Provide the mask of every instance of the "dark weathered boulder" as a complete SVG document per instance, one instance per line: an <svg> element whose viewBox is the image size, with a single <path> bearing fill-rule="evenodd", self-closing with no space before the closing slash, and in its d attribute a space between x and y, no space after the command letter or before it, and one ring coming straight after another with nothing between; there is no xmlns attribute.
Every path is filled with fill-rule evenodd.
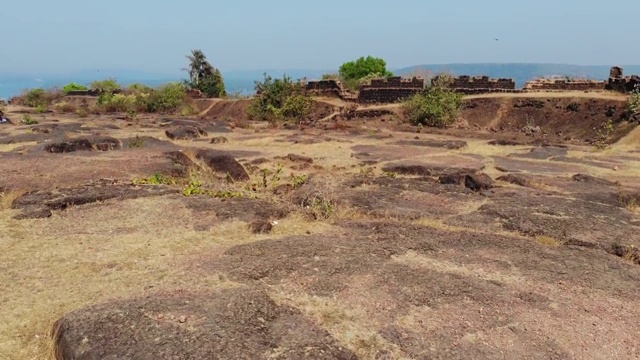
<svg viewBox="0 0 640 360"><path fill-rule="evenodd" d="M90 141L84 137L80 139L76 139L54 143L45 146L45 151L52 153L66 153L80 151L92 151L93 147Z"/></svg>
<svg viewBox="0 0 640 360"><path fill-rule="evenodd" d="M197 158L201 160L213 171L221 173L228 173L234 181L246 181L250 178L244 167L232 156L226 153L208 150L201 150L196 155Z"/></svg>
<svg viewBox="0 0 640 360"><path fill-rule="evenodd" d="M438 180L442 184L452 184L463 185L467 188L473 191L478 191L490 189L494 187L494 183L492 179L487 175L483 173L474 173L463 170L440 176Z"/></svg>
<svg viewBox="0 0 640 360"><path fill-rule="evenodd" d="M122 142L116 138L105 136L97 136L95 137L70 139L49 144L44 147L44 151L52 153L67 153L79 151L95 151L93 150L104 151L116 150L122 148Z"/></svg>
<svg viewBox="0 0 640 360"><path fill-rule="evenodd" d="M266 220L262 219L260 220L256 220L252 222L249 226L250 230L255 234L265 234L270 233L273 228L273 224Z"/></svg>
<svg viewBox="0 0 640 360"><path fill-rule="evenodd" d="M66 315L54 325L55 356L59 359L129 359L146 360L169 359L263 359L272 358L285 359L354 360L358 358L349 350L344 348L327 332L297 310L276 303L265 293L244 288L231 288L200 294L192 294L182 290L173 294L160 294L134 299L102 304L74 311Z"/></svg>
<svg viewBox="0 0 640 360"><path fill-rule="evenodd" d="M506 174L508 175L501 176L497 178L497 180L505 182L524 187L529 186L530 183L528 179L523 176L514 174Z"/></svg>
<svg viewBox="0 0 640 360"><path fill-rule="evenodd" d="M207 133L198 126L189 126L183 125L185 126L178 126L171 129L166 130L165 133L168 138L172 140L191 140L199 138L203 136L207 136Z"/></svg>
<svg viewBox="0 0 640 360"><path fill-rule="evenodd" d="M229 140L225 137L220 136L218 137L213 137L210 142L212 144L218 144L227 143L228 141Z"/></svg>

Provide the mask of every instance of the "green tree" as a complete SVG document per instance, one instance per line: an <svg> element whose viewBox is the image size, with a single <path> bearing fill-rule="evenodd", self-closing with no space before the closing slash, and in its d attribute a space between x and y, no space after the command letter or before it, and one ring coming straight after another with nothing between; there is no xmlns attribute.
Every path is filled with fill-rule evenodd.
<svg viewBox="0 0 640 360"><path fill-rule="evenodd" d="M182 69L189 73L190 80L187 83L190 88L199 90L209 97L221 97L226 95L226 92L223 78L221 72L210 64L201 50L192 50L191 54L187 56L189 63L189 68Z"/></svg>
<svg viewBox="0 0 640 360"><path fill-rule="evenodd" d="M339 74L342 79L346 81L353 80L358 80L371 75L376 74L383 76L394 76L391 72L386 69L386 61L383 59L370 56L365 57L361 57L357 60L344 63L339 70Z"/></svg>
<svg viewBox="0 0 640 360"><path fill-rule="evenodd" d="M436 80L432 86L425 91L415 95L406 102L403 108L410 123L414 125L420 125L444 128L455 122L459 114L463 104L463 95L452 90L449 85L452 80L451 76L441 75Z"/></svg>

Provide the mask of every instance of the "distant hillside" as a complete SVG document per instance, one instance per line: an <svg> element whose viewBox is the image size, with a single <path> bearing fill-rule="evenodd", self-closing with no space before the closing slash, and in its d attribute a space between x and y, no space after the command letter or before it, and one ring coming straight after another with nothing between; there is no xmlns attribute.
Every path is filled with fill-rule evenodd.
<svg viewBox="0 0 640 360"><path fill-rule="evenodd" d="M607 80L611 66L605 65L584 66L564 64L534 64L516 63L510 64L488 63L477 63L475 64L442 64L420 65L400 69L393 71L398 75L405 75L430 73L435 74L443 72L450 73L454 75L485 75L495 78L514 78L518 87L522 87L526 81L536 78L555 75L601 80ZM621 65L626 75L640 74L640 65Z"/></svg>

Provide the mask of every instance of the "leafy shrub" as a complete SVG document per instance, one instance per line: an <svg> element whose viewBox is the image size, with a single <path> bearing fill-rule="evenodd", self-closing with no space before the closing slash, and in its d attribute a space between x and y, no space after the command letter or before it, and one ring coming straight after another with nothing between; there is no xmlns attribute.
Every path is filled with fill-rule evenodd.
<svg viewBox="0 0 640 360"><path fill-rule="evenodd" d="M322 80L340 80L340 75L338 74L323 74L322 76Z"/></svg>
<svg viewBox="0 0 640 360"><path fill-rule="evenodd" d="M138 135L136 135L136 137L130 140L129 143L129 148L143 148L145 145L145 138Z"/></svg>
<svg viewBox="0 0 640 360"><path fill-rule="evenodd" d="M446 84L450 81L450 77L441 77L436 83L425 91L415 95L404 104L404 108L405 114L412 125L420 125L436 127L446 127L454 122L457 118L463 103L463 96L448 88Z"/></svg>
<svg viewBox="0 0 640 360"><path fill-rule="evenodd" d="M36 113L41 114L48 112L46 111L48 110L46 105L42 104L41 104L37 106L35 110L36 110Z"/></svg>
<svg viewBox="0 0 640 360"><path fill-rule="evenodd" d="M640 112L640 89L636 89L635 91L630 94L628 101L627 107L627 111L632 115L636 114Z"/></svg>
<svg viewBox="0 0 640 360"><path fill-rule="evenodd" d="M85 91L89 89L85 86L73 82L63 86L62 91L65 95L72 91Z"/></svg>
<svg viewBox="0 0 640 360"><path fill-rule="evenodd" d="M62 113L72 113L76 111L76 106L66 101L61 101L63 102L56 103L54 106L55 110Z"/></svg>
<svg viewBox="0 0 640 360"><path fill-rule="evenodd" d="M22 96L24 100L24 105L31 107L36 107L40 105L46 104L48 102L47 98L47 94L43 88L38 88L25 91Z"/></svg>
<svg viewBox="0 0 640 360"><path fill-rule="evenodd" d="M295 119L299 121L304 119L311 111L312 101L310 97L302 94L298 94L286 98L280 113L286 118L290 118Z"/></svg>
<svg viewBox="0 0 640 360"><path fill-rule="evenodd" d="M361 57L357 60L344 63L339 70L340 77L345 81L358 79L358 80L373 74L378 74L385 77L394 75L386 69L386 61L383 59L370 56L365 57Z"/></svg>
<svg viewBox="0 0 640 360"><path fill-rule="evenodd" d="M81 118L85 118L88 117L89 114L87 109L83 108L80 108L76 110L76 115Z"/></svg>
<svg viewBox="0 0 640 360"><path fill-rule="evenodd" d="M185 86L179 83L171 83L162 86L151 93L146 100L146 107L148 112L153 112L166 113L178 111L184 105L188 103L188 99Z"/></svg>
<svg viewBox="0 0 640 360"><path fill-rule="evenodd" d="M184 104L180 110L180 116L186 117L191 116L197 115L198 113L196 108L191 104L186 104L185 106Z"/></svg>
<svg viewBox="0 0 640 360"><path fill-rule="evenodd" d="M127 92L135 94L150 94L153 90L151 87L143 84L138 83L134 83L134 84L129 85L127 89Z"/></svg>
<svg viewBox="0 0 640 360"><path fill-rule="evenodd" d="M274 79L265 73L264 80L255 82L255 89L258 95L253 99L248 111L249 116L253 119L264 120L279 120L283 118L293 118L299 120L307 116L311 108L311 99L305 94L301 83L292 81L290 77L284 75L282 79Z"/></svg>
<svg viewBox="0 0 640 360"><path fill-rule="evenodd" d="M38 124L38 121L35 119L31 118L31 116L29 115L24 115L22 121L23 124L28 125L34 125Z"/></svg>
<svg viewBox="0 0 640 360"><path fill-rule="evenodd" d="M102 107L103 111L107 113L122 112L127 112L136 108L136 103L137 99L135 95L105 93L98 98L98 104Z"/></svg>
<svg viewBox="0 0 640 360"><path fill-rule="evenodd" d="M120 86L115 79L109 78L111 79L100 80L102 81L96 81L92 82L90 86L91 90L98 91L104 93L112 93L117 90L121 88Z"/></svg>
<svg viewBox="0 0 640 360"><path fill-rule="evenodd" d="M64 95L60 90L56 88L52 88L48 90L41 88L34 89L29 89L24 91L20 97L22 99L22 103L27 106L37 108L38 106L45 107L52 103L55 99L56 100L60 98Z"/></svg>

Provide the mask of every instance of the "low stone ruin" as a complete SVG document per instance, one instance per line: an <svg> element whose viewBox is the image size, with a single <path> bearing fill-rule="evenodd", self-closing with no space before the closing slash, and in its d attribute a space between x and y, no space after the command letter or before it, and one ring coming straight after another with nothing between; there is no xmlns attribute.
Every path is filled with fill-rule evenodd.
<svg viewBox="0 0 640 360"><path fill-rule="evenodd" d="M600 91L605 90L606 82L602 81L582 79L556 78L537 79L526 82L524 88L525 91L552 91L556 90L567 91Z"/></svg>
<svg viewBox="0 0 640 360"><path fill-rule="evenodd" d="M454 77L452 82L449 86L449 88L453 89L457 92L468 94L488 93L497 92L515 92L516 84L514 80L510 78L502 78L494 79L487 76L472 76L464 75L462 76ZM441 77L437 76L432 79L432 84L437 83Z"/></svg>
<svg viewBox="0 0 640 360"><path fill-rule="evenodd" d="M636 75L633 75L625 77L622 67L615 66L610 69L610 75L607 83L605 87L608 90L616 91L621 92L631 92L640 90L640 76Z"/></svg>
<svg viewBox="0 0 640 360"><path fill-rule="evenodd" d="M376 79L372 80L370 85L361 85L358 97L358 103L392 103L404 100L424 90L424 79L416 77L410 78L392 77L381 79Z"/></svg>

